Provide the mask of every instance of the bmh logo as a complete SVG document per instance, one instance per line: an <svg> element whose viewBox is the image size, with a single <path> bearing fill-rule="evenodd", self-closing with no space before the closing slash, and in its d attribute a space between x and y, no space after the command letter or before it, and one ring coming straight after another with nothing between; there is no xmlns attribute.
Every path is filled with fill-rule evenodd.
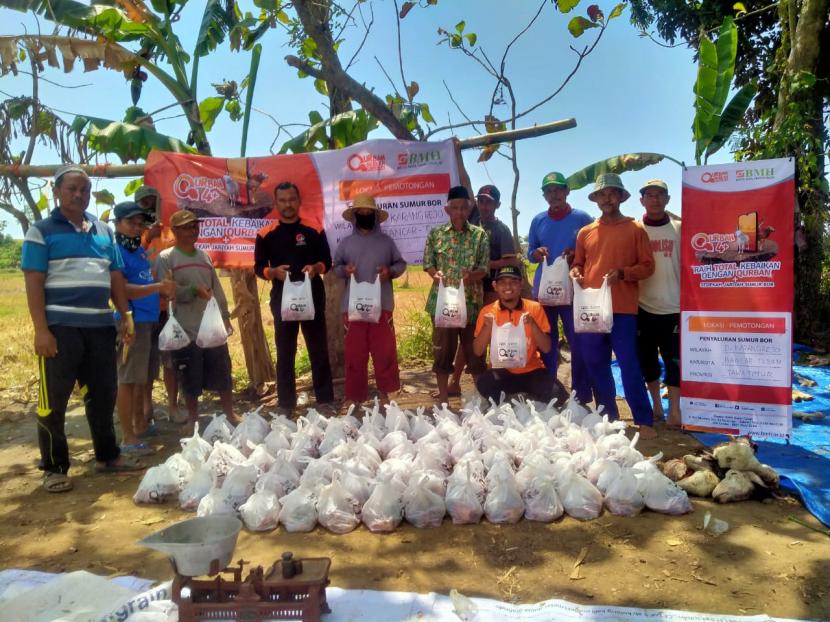
<svg viewBox="0 0 830 622"><path fill-rule="evenodd" d="M775 178L775 169L771 167L769 168L743 169L736 170L736 181L749 181L759 179L771 179Z"/></svg>
<svg viewBox="0 0 830 622"><path fill-rule="evenodd" d="M714 171L712 172L704 172L701 176L701 181L704 183L715 183L728 182L728 171Z"/></svg>
<svg viewBox="0 0 830 622"><path fill-rule="evenodd" d="M411 168L429 165L438 164L442 162L441 151L428 151L430 152L410 153L399 153L397 157L397 168Z"/></svg>
<svg viewBox="0 0 830 622"><path fill-rule="evenodd" d="M347 165L350 170L357 172L374 172L383 170L386 166L385 159L385 155L365 154L352 154L347 161Z"/></svg>

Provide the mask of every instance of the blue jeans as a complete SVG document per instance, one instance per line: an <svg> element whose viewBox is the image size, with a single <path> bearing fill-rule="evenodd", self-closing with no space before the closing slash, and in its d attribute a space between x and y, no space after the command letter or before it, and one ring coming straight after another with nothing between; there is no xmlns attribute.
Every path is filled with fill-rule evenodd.
<svg viewBox="0 0 830 622"><path fill-rule="evenodd" d="M575 343L573 316L573 308L570 304L562 306L543 306L551 327L552 348L547 354L542 354L542 359L550 375L556 378L558 369L559 357L558 318L562 319L564 333L571 350L571 389L576 392L577 398L582 404L589 404L592 400L591 381L586 371L582 353Z"/></svg>
<svg viewBox="0 0 830 622"><path fill-rule="evenodd" d="M636 424L641 425L653 425L653 412L647 393L638 357L637 338L637 314L615 314L612 332L608 334L590 333L579 333L575 335L578 349L581 353L583 363L593 386L598 403L605 407L605 411L614 421L619 416L615 401L616 391L611 369L611 352L613 351L619 363L625 396Z"/></svg>

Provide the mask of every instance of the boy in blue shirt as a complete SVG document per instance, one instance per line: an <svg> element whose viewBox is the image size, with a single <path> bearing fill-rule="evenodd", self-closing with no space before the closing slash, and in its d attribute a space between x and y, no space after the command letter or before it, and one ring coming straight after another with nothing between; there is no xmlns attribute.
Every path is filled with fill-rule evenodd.
<svg viewBox="0 0 830 622"><path fill-rule="evenodd" d="M139 456L154 454L153 449L139 439L139 435L146 431L148 423L144 414L144 395L149 375L153 325L159 320L161 294L168 298L175 294L175 284L171 281L155 282L149 261L141 242L141 235L147 225L152 222L152 216L135 202L128 201L116 205L113 211L115 222L115 238L124 266L122 271L126 280L126 289L130 312L135 326L135 336L132 344L119 343L118 354L118 381L117 408L122 430L122 453Z"/></svg>
<svg viewBox="0 0 830 622"><path fill-rule="evenodd" d="M593 218L584 211L572 209L567 200L569 189L564 175L558 172L551 172L542 179L542 193L548 205L548 210L536 215L531 223L528 239L528 259L540 265L543 261L550 264L559 256L566 256L569 266L573 259L577 233L583 227L593 222ZM586 404L592 401L592 394L590 382L580 355L574 345L573 310L571 305L543 306L548 318L554 338L552 348L542 356L546 368L553 378L557 377L559 357L558 336L558 321L561 317L565 336L571 349L571 385L581 403ZM537 301L542 269L541 264L537 269L534 277L533 296Z"/></svg>

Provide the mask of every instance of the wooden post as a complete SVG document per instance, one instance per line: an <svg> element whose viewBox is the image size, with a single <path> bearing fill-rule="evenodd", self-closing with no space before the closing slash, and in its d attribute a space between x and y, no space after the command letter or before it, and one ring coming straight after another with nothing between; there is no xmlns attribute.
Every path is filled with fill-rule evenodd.
<svg viewBox="0 0 830 622"><path fill-rule="evenodd" d="M240 337L251 387L261 396L266 390L266 383L275 380L275 370L269 347L263 327L259 300L257 279L252 270L234 269L230 271L235 307L231 316L237 320Z"/></svg>

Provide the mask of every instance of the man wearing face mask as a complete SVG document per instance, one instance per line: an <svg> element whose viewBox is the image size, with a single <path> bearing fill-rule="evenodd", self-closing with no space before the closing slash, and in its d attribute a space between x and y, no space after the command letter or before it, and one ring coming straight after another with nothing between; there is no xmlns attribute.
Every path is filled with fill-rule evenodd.
<svg viewBox="0 0 830 622"><path fill-rule="evenodd" d="M91 181L82 167L67 164L55 173L53 192L58 204L49 216L33 224L27 232L23 245L21 266L24 273L28 307L34 326L34 349L38 359L40 378L37 426L41 458L39 467L44 473L43 489L52 493L70 491L73 486L67 475L70 464L68 443L64 428L66 408L76 380L81 388L95 455L97 472L129 471L144 468L139 462L121 455L116 439L113 418L117 387L116 368L116 332L110 299L122 316L120 327L123 341L130 344L133 336L122 269L124 265L110 229L86 211L90 199Z"/></svg>
<svg viewBox="0 0 830 622"><path fill-rule="evenodd" d="M394 305L392 281L406 271L406 264L394 241L381 231L380 225L389 216L386 211L378 208L373 198L368 193L356 196L350 207L344 211L343 218L354 224L354 232L339 243L334 256L333 265L336 276L345 279L345 287L341 303L345 326L345 397L348 404L360 404L368 398L368 361L371 353L376 385L382 401L388 400L388 394L400 390L400 381L394 327L392 320ZM357 321L349 321L347 314L351 276L358 282L373 282L376 278L380 279L382 315L377 323Z"/></svg>

